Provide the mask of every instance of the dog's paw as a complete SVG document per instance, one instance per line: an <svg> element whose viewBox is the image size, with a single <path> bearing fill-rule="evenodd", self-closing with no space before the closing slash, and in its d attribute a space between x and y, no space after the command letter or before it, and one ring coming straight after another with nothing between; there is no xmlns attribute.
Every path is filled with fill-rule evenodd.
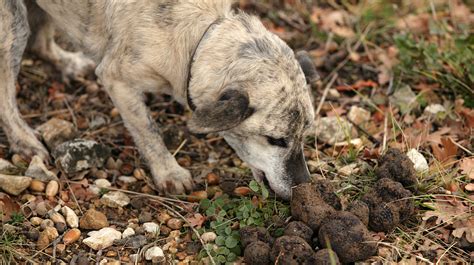
<svg viewBox="0 0 474 265"><path fill-rule="evenodd" d="M62 72L63 79L67 82L71 80L81 80L87 76L88 74L92 73L95 67L95 63L93 61L86 57L80 52L72 53L68 52L64 52L63 56L62 56L60 64L63 64L60 68Z"/></svg>
<svg viewBox="0 0 474 265"><path fill-rule="evenodd" d="M152 170L154 183L156 187L159 191L164 193L173 195L174 194L183 194L188 191L189 193L193 188L193 181L191 173L187 170L178 165L172 169L165 172L161 170Z"/></svg>

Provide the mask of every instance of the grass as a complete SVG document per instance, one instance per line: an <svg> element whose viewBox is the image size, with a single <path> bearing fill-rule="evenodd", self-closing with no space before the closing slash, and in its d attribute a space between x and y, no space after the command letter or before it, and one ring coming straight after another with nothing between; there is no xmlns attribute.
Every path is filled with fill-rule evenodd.
<svg viewBox="0 0 474 265"><path fill-rule="evenodd" d="M0 231L0 264L18 264L18 257L24 256L18 252L18 248L24 241L22 237L17 233L13 234L8 232L2 228Z"/></svg>

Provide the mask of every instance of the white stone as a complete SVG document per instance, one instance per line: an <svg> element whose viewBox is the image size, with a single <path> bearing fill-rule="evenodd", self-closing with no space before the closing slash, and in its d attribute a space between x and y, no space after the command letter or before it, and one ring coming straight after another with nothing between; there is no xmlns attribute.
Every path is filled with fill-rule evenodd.
<svg viewBox="0 0 474 265"><path fill-rule="evenodd" d="M137 179L135 177L129 176L119 176L118 179L120 181L127 184L133 183L137 182Z"/></svg>
<svg viewBox="0 0 474 265"><path fill-rule="evenodd" d="M324 117L320 119L315 123L315 134L319 141L332 145L336 144L335 143L344 141L348 139L353 138L352 128L353 128L352 124L345 119L341 117Z"/></svg>
<svg viewBox="0 0 474 265"><path fill-rule="evenodd" d="M22 192L29 187L32 180L30 177L20 176L6 175L0 174L0 189L1 189L10 194L15 196L20 194Z"/></svg>
<svg viewBox="0 0 474 265"><path fill-rule="evenodd" d="M129 204L130 203L130 199L125 193L118 191L112 191L107 193L101 198L101 202L105 205L114 208L123 207Z"/></svg>
<svg viewBox="0 0 474 265"><path fill-rule="evenodd" d="M79 224L79 219L75 212L70 208L68 206L64 206L61 210L66 219L66 223L67 223L69 227L73 228L77 228Z"/></svg>
<svg viewBox="0 0 474 265"><path fill-rule="evenodd" d="M125 229L122 234L122 238L126 238L130 236L135 235L135 232L133 228L129 227Z"/></svg>
<svg viewBox="0 0 474 265"><path fill-rule="evenodd" d="M338 173L344 176L349 176L353 174L358 172L360 170L356 167L358 166L357 163L353 163L344 166L338 169Z"/></svg>
<svg viewBox="0 0 474 265"><path fill-rule="evenodd" d="M424 156L415 149L410 149L407 153L408 158L413 162L415 170L418 172L423 172L429 170L429 166L427 161Z"/></svg>
<svg viewBox="0 0 474 265"><path fill-rule="evenodd" d="M8 161L1 158L0 159L0 172L7 173L7 172L15 169L16 168L13 164Z"/></svg>
<svg viewBox="0 0 474 265"><path fill-rule="evenodd" d="M162 259L164 258L164 254L163 250L159 247L157 246L156 246L149 248L145 253L145 259L148 260Z"/></svg>
<svg viewBox="0 0 474 265"><path fill-rule="evenodd" d="M97 231L92 231L88 233L89 237L83 240L83 243L95 250L97 250L104 249L113 245L114 240L121 239L121 233L115 229L113 228L107 227L101 229Z"/></svg>
<svg viewBox="0 0 474 265"><path fill-rule="evenodd" d="M206 243L214 242L217 236L214 232L206 232L201 235L201 239Z"/></svg>
<svg viewBox="0 0 474 265"><path fill-rule="evenodd" d="M151 222L147 222L142 225L144 229L146 232L155 234L159 233L160 229L160 227L157 223Z"/></svg>
<svg viewBox="0 0 474 265"><path fill-rule="evenodd" d="M436 115L441 112L446 112L446 110L444 106L440 104L432 104L428 106L427 106L424 110L425 113L433 115Z"/></svg>
<svg viewBox="0 0 474 265"><path fill-rule="evenodd" d="M352 106L348 114L348 118L354 123L358 125L364 124L365 123L369 121L371 117L371 113L368 111L362 108L356 106Z"/></svg>
<svg viewBox="0 0 474 265"><path fill-rule="evenodd" d="M112 184L106 179L96 179L94 182L95 185L99 188L108 188L112 186Z"/></svg>
<svg viewBox="0 0 474 265"><path fill-rule="evenodd" d="M25 173L26 176L43 181L58 180L57 176L54 173L47 169L41 157L35 155L32 159L30 164L27 169Z"/></svg>

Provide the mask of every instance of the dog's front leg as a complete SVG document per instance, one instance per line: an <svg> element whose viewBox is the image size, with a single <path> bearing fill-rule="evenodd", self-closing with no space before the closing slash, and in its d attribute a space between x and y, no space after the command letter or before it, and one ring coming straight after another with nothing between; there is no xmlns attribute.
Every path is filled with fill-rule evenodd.
<svg viewBox="0 0 474 265"><path fill-rule="evenodd" d="M114 104L118 109L127 128L132 135L135 142L141 153L148 161L155 185L159 190L169 194L180 194L192 189L193 184L190 172L179 165L175 159L167 149L163 141L156 123L151 117L147 108L142 98L142 94L132 87L121 81L102 79L103 83L111 98Z"/></svg>

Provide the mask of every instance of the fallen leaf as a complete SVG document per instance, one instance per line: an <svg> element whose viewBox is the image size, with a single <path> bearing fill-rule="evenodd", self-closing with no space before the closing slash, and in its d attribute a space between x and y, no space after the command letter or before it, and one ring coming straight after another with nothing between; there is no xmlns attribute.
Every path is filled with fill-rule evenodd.
<svg viewBox="0 0 474 265"><path fill-rule="evenodd" d="M462 238L464 234L467 241L471 243L474 243L474 215L473 213L470 217L465 219L454 222L453 227L456 227L455 228L452 233L453 236L457 238Z"/></svg>
<svg viewBox="0 0 474 265"><path fill-rule="evenodd" d="M437 160L443 163L445 163L453 160L456 155L458 150L458 146L454 144L453 140L448 137L444 137L440 139L442 143L441 145L442 147L436 144L431 144L432 149L434 155Z"/></svg>
<svg viewBox="0 0 474 265"><path fill-rule="evenodd" d="M459 166L462 171L463 174L467 175L469 179L474 180L474 157L468 157L464 158L460 161Z"/></svg>
<svg viewBox="0 0 474 265"><path fill-rule="evenodd" d="M432 203L424 203L428 206L433 209L426 212L422 218L423 220L427 220L431 218L436 218L436 224L454 224L458 220L463 220L472 215L472 211L470 214L470 208L460 201L452 197L441 196L437 196L435 201Z"/></svg>
<svg viewBox="0 0 474 265"><path fill-rule="evenodd" d="M0 215L2 223L10 221L11 215L14 213L19 213L20 211L20 207L15 201L10 198L10 196L4 193L0 192Z"/></svg>
<svg viewBox="0 0 474 265"><path fill-rule="evenodd" d="M200 214L201 213L196 213L192 216L187 218L187 220L189 223L191 227L201 228L203 224L206 220L206 217Z"/></svg>

